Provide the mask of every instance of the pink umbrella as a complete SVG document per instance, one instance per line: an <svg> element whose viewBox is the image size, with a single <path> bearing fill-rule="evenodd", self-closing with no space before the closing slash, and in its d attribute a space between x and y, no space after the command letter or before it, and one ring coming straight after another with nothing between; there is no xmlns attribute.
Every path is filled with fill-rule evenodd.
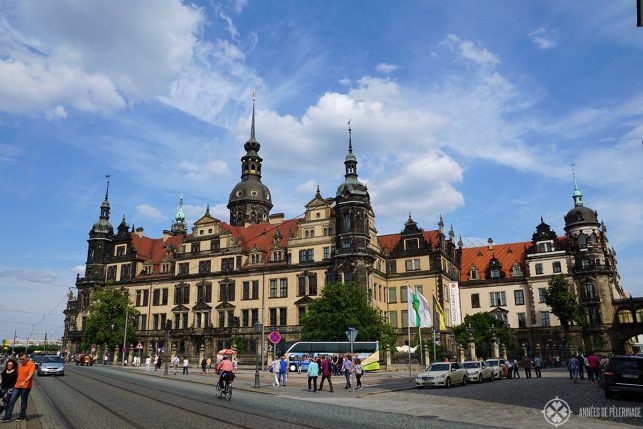
<svg viewBox="0 0 643 429"><path fill-rule="evenodd" d="M227 348L222 350L221 350L216 354L223 355L230 355L237 354L237 352L231 349Z"/></svg>

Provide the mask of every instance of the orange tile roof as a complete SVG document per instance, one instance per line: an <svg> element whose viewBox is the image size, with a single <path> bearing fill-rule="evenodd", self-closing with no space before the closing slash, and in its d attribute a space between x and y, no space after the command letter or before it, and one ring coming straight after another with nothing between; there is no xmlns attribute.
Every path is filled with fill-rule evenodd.
<svg viewBox="0 0 643 429"><path fill-rule="evenodd" d="M486 272L490 261L494 256L500 263L503 271L508 279L511 275L511 268L514 262L518 262L521 266L523 273L525 272L525 250L531 246L532 242L522 242L502 244L496 244L494 243L491 250L486 246L467 248L462 248L461 271L461 277L460 281L464 283L469 280L469 273L472 266L476 267L478 271L478 277L482 280L486 280Z"/></svg>
<svg viewBox="0 0 643 429"><path fill-rule="evenodd" d="M378 236L378 241L381 249L385 249L389 252L391 252L401 239L401 233L391 234ZM422 235L424 239L428 242L430 241L434 247L437 242L439 230L432 230L430 231L424 231Z"/></svg>

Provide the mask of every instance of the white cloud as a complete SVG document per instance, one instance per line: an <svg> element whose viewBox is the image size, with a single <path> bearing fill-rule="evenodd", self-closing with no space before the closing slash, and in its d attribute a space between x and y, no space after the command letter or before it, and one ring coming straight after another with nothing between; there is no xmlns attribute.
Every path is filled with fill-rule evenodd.
<svg viewBox="0 0 643 429"><path fill-rule="evenodd" d="M221 160L205 160L198 163L187 161L182 161L178 166L179 170L184 171L183 175L184 179L196 182L201 182L206 181L211 178L224 177L228 176L231 173L227 163Z"/></svg>
<svg viewBox="0 0 643 429"><path fill-rule="evenodd" d="M554 47L557 45L557 41L554 38L552 31L547 30L543 27L541 27L529 33L529 36L537 48L542 49L549 49Z"/></svg>
<svg viewBox="0 0 643 429"><path fill-rule="evenodd" d="M86 268L85 265L78 265L71 268L72 273L80 274L82 275L84 273Z"/></svg>
<svg viewBox="0 0 643 429"><path fill-rule="evenodd" d="M482 66L493 67L501 63L497 56L485 48L480 48L473 42L469 40L462 40L456 35L450 33L441 43L441 45L445 45L457 50L462 58L472 61L477 64Z"/></svg>
<svg viewBox="0 0 643 429"><path fill-rule="evenodd" d="M150 205L146 204L136 206L136 215L144 218L148 218L153 220L158 221L165 219L165 217L160 210Z"/></svg>
<svg viewBox="0 0 643 429"><path fill-rule="evenodd" d="M399 66L394 64L383 63L379 63L375 68L377 72L384 74L389 74L393 72L399 68Z"/></svg>
<svg viewBox="0 0 643 429"><path fill-rule="evenodd" d="M307 181L306 182L299 185L295 188L296 192L303 194L311 195L315 193L317 187L317 183L315 180L311 179Z"/></svg>
<svg viewBox="0 0 643 429"><path fill-rule="evenodd" d="M350 86L352 83L351 79L345 78L341 79L339 81L340 84L346 86Z"/></svg>
<svg viewBox="0 0 643 429"><path fill-rule="evenodd" d="M200 9L182 4L179 0L150 0L134 2L118 0L107 3L99 1L44 0L40 1L24 0L5 7L12 12L0 22L0 54L4 58L0 66L0 109L20 114L51 111L59 106L94 112L105 112L123 107L125 103L151 99L166 92L178 75L192 60L192 51L204 19Z"/></svg>
<svg viewBox="0 0 643 429"><path fill-rule="evenodd" d="M67 118L68 114L65 108L61 105L57 105L52 111L47 113L47 117L52 120L58 119L62 119Z"/></svg>

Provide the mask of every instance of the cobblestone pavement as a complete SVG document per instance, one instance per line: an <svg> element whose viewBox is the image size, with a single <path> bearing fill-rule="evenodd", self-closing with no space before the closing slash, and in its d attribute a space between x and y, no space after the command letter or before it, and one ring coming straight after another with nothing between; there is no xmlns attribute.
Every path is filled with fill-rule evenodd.
<svg viewBox="0 0 643 429"><path fill-rule="evenodd" d="M403 372L389 372L369 373L363 378L364 388L360 390L344 389L344 377L333 377L335 392L330 394L326 385L322 392L308 392L305 374L290 374L286 387L273 387L271 373L261 373L261 389L253 388L255 371L241 368L235 381L235 403L240 398L249 401L258 409L264 407L289 415L295 411L306 421L317 421L323 414L322 422L336 422L335 427L346 426L346 421L360 422L359 417L376 423L365 427L374 427L384 423L390 427L462 427L459 425L532 428L553 427L545 422L542 411L545 404L556 396L568 402L573 412L577 415L581 407L594 406L642 407L643 403L629 400L606 400L598 387L588 382L582 382L576 385L570 382L565 372L558 370L543 371L543 379L502 380L480 385L470 385L448 389L415 389L413 379ZM151 383L178 385L210 389L219 377L214 374L201 375L199 370L192 371L189 376L174 375L171 368L168 376L163 376L163 370L156 372L138 368L95 368L91 369L95 376L128 373L140 379L149 379ZM631 424L643 425L642 419L617 419L620 423L593 418L580 418L575 415L561 428L632 428ZM39 419L46 423L41 427L48 429L45 419ZM35 428L30 420L29 429Z"/></svg>

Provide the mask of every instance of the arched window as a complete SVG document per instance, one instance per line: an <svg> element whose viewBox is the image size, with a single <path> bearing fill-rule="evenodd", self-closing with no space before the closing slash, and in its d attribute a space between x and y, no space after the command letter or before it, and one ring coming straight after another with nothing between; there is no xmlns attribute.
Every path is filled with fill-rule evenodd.
<svg viewBox="0 0 643 429"><path fill-rule="evenodd" d="M633 323L633 319L631 311L627 310L622 310L618 312L618 317L619 323Z"/></svg>
<svg viewBox="0 0 643 429"><path fill-rule="evenodd" d="M583 248L587 247L587 239L585 235L586 234L580 233L578 237L579 245L582 249Z"/></svg>
<svg viewBox="0 0 643 429"><path fill-rule="evenodd" d="M307 230L305 230L305 238L309 238L309 231Z"/></svg>
<svg viewBox="0 0 643 429"><path fill-rule="evenodd" d="M476 267L474 266L472 266L469 273L469 278L470 280L474 280L478 279L478 272Z"/></svg>
<svg viewBox="0 0 643 429"><path fill-rule="evenodd" d="M310 232L310 236L312 239L315 235L314 234L314 229L311 229Z"/></svg>
<svg viewBox="0 0 643 429"><path fill-rule="evenodd" d="M323 234L324 236L328 235L328 228L324 227L323 230Z"/></svg>

